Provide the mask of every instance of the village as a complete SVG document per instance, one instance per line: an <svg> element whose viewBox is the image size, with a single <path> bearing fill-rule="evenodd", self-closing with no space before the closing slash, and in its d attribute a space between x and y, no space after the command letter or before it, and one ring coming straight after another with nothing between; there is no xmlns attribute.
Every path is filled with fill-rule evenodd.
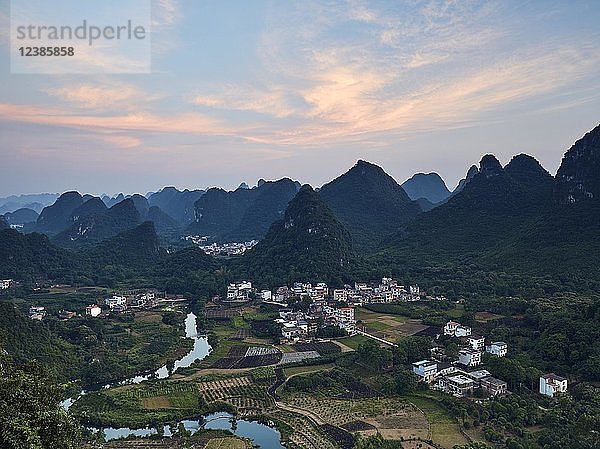
<svg viewBox="0 0 600 449"><path fill-rule="evenodd" d="M382 278L380 282L357 283L352 287L347 285L340 289L330 289L326 284L294 283L293 287L281 286L273 291L253 289L252 282L246 281L229 285L226 301L231 303L247 301L252 298L257 298L264 302L280 306L279 315L274 321L281 326L281 344L307 343L314 341L359 334L390 346L395 346L394 342L385 340L357 326L354 308L369 304L423 301L443 301L447 298L429 296L416 285L405 286L390 278ZM434 341L430 358L412 362L412 372L430 388L461 398L474 396L479 389L489 396L495 396L509 394L507 382L493 377L488 370L478 368L482 363L484 352L495 357L505 357L508 353L508 343L501 341L487 341L485 336L473 334L472 328L455 321L448 321L440 332L433 335ZM567 391L567 379L550 372L539 377L539 393L549 397L554 397ZM435 342L443 336L457 339L460 345L457 358L448 357L442 347Z"/></svg>
<svg viewBox="0 0 600 449"><path fill-rule="evenodd" d="M375 314L371 319L367 307L374 305L407 304L447 302L447 298L429 295L416 285L403 285L393 278L382 278L381 280L333 288L324 283L315 284L298 282L290 286L280 286L271 290L257 288L250 280L228 284L225 295L212 297L212 310L235 310L249 306L258 307L264 304L277 312L270 316L280 333L275 339L275 347L251 346L245 354L249 357L278 360L279 365L297 363L322 356L314 351L284 353L282 357L277 356L284 347L305 347L311 349L311 345L336 344L343 348L358 336L361 342L372 341L383 347L395 347L402 335L416 335L430 337L432 344L429 358L414 361L407 367L423 386L455 397L475 400L511 394L506 381L492 376L484 364L484 355L501 358L509 355L509 345L503 341L496 341L474 333L471 327L454 320L447 321L443 327L425 326L411 322L403 323L413 329L407 333L380 332L376 329L384 329L390 317ZM151 289L116 292L105 296L101 302L87 305L81 310L59 310L58 318L65 321L78 316L100 318L127 312L148 310L187 301L184 297L171 295ZM539 377L539 394L552 398L567 391L567 379L550 372ZM29 316L32 320L42 320L48 315L44 306L30 305ZM452 355L448 354L443 345L450 339L458 345L458 351ZM6 280L0 284L3 289L13 286L12 281ZM224 363L216 361L216 367Z"/></svg>
<svg viewBox="0 0 600 449"><path fill-rule="evenodd" d="M138 311L154 309L160 305L179 303L184 303L188 301L181 295L170 295L152 289L115 294L107 297L100 304L96 303L90 304L78 311L61 309L57 315L59 319L65 321L80 316L86 316L94 318L108 316L112 313L122 313L128 311ZM42 321L48 314L46 307L42 306L30 305L28 315L31 320Z"/></svg>
<svg viewBox="0 0 600 449"><path fill-rule="evenodd" d="M255 246L258 242L258 240L252 240L244 242L208 243L210 237L206 236L194 236L190 235L183 238L184 240L192 243L198 247L208 255L213 256L223 256L227 257L244 255L243 254L248 250Z"/></svg>

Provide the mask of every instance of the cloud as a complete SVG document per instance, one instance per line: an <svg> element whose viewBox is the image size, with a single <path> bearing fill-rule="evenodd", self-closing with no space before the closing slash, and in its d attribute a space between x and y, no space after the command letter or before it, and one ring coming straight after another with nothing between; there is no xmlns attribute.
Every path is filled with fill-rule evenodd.
<svg viewBox="0 0 600 449"><path fill-rule="evenodd" d="M81 108L90 109L97 111L116 110L130 110L139 109L139 104L148 102L158 99L159 95L150 95L135 86L112 82L111 85L93 84L86 84L66 85L62 87L48 88L44 90L47 94L60 100Z"/></svg>
<svg viewBox="0 0 600 449"><path fill-rule="evenodd" d="M225 86L212 86L210 89L204 88L205 92L192 95L190 101L194 105L212 108L241 111L250 111L275 117L281 118L290 116L298 112L298 107L293 104L294 100L291 92L287 91L283 86L277 86L266 89L262 89L251 86L233 85L230 84Z"/></svg>
<svg viewBox="0 0 600 449"><path fill-rule="evenodd" d="M55 107L44 107L3 103L0 107L0 121L16 122L73 128L99 132L125 132L134 131L155 134L166 133L231 136L235 134L233 129L228 128L213 118L196 113L186 113L174 115L163 116L151 113L131 113L123 115L96 115L74 114L67 110Z"/></svg>

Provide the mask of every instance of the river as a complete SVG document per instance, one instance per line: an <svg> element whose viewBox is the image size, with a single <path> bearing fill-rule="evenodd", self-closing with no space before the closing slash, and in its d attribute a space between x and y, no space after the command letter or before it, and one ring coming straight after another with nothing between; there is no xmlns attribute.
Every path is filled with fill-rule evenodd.
<svg viewBox="0 0 600 449"><path fill-rule="evenodd" d="M257 422L239 419L234 420L232 415L224 412L219 412L204 416L202 420L187 420L181 421L186 429L193 433L197 432L200 428L229 430L236 435L251 439L254 444L266 449L284 449L280 441L280 434L276 429ZM171 371L166 365L149 374L143 375L138 375L113 384L106 385L102 388L107 389L117 385L138 384L151 379L166 379L175 373L178 369L189 367L197 360L203 360L212 350L205 335L198 335L196 323L196 316L190 312L185 318L185 336L194 340L194 345L190 352L175 362ZM103 428L106 442L131 435L142 437L158 434L157 429L147 427L142 429L120 428ZM60 403L66 411L80 397L87 393L83 389L77 396L66 399ZM172 436L169 426L164 426L163 434L168 437Z"/></svg>

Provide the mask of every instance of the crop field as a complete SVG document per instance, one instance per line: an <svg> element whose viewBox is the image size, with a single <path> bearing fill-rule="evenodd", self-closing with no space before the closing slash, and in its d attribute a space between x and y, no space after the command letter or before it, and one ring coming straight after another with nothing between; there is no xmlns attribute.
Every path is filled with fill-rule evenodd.
<svg viewBox="0 0 600 449"><path fill-rule="evenodd" d="M301 352L285 353L281 359L279 363L284 364L294 363L309 359L317 358L321 357L319 353L315 351L309 351L305 352Z"/></svg>
<svg viewBox="0 0 600 449"><path fill-rule="evenodd" d="M239 308L222 309L218 307L207 307L205 313L207 319L212 320L223 320L221 321L229 320L234 317L241 317L243 310Z"/></svg>
<svg viewBox="0 0 600 449"><path fill-rule="evenodd" d="M339 342L348 347L355 350L357 349L359 345L364 344L373 340L369 339L369 338L362 335L357 334L353 336L341 339L339 339Z"/></svg>
<svg viewBox="0 0 600 449"><path fill-rule="evenodd" d="M420 410L404 400L397 398L388 398L349 400L344 400L329 398L325 401L321 398L302 394L293 394L285 402L299 411L306 411L318 416L322 421L340 427L349 426L351 428L360 422L365 423L364 430L355 429L369 434L373 433L373 429L377 429L386 439L403 439L416 438L427 439L429 432L429 425L426 417Z"/></svg>
<svg viewBox="0 0 600 449"><path fill-rule="evenodd" d="M246 449L251 447L248 442L242 439L233 437L227 437L223 438L218 438L210 440L205 447L205 449Z"/></svg>
<svg viewBox="0 0 600 449"><path fill-rule="evenodd" d="M212 363L211 368L229 369L238 368L247 368L265 366L277 364L281 359L282 355L280 351L273 347L266 347L239 345L229 345L227 354Z"/></svg>
<svg viewBox="0 0 600 449"><path fill-rule="evenodd" d="M85 422L94 425L103 425L119 427L143 427L149 422L166 422L190 417L202 412L202 403L198 390L193 382L185 382L162 381L154 384L145 384L138 386L128 386L94 392L85 395L75 402L71 409L73 413Z"/></svg>
<svg viewBox="0 0 600 449"><path fill-rule="evenodd" d="M272 407L273 403L272 399L268 395L265 387L253 383L251 377L245 376L197 383L197 387L201 395L208 403L216 401L221 401L226 402L236 407L241 414L245 414L260 413Z"/></svg>
<svg viewBox="0 0 600 449"><path fill-rule="evenodd" d="M388 340L396 340L405 336L410 336L418 333L429 327L422 324L421 320L408 318L404 316L370 310L363 308L357 308L355 312L355 316L358 322L358 327L364 326L367 332L381 338Z"/></svg>
<svg viewBox="0 0 600 449"><path fill-rule="evenodd" d="M475 317L476 321L486 323L490 321L497 320L503 318L504 318L504 316L484 311L478 311L480 312L476 312Z"/></svg>
<svg viewBox="0 0 600 449"><path fill-rule="evenodd" d="M296 343L294 346L295 350L299 352L314 351L318 352L321 356L325 356L337 354L341 353L341 348L336 344L332 342L313 342L309 343Z"/></svg>
<svg viewBox="0 0 600 449"><path fill-rule="evenodd" d="M285 368L284 371L286 378L296 375L300 374L304 374L331 369L336 365L332 364L323 364L321 365L300 366Z"/></svg>
<svg viewBox="0 0 600 449"><path fill-rule="evenodd" d="M338 446L331 441L326 435L324 431L316 426L306 417L296 413L278 410L272 417L277 420L281 421L290 427L292 430L287 447L290 449L338 449Z"/></svg>
<svg viewBox="0 0 600 449"><path fill-rule="evenodd" d="M466 439L460 432L458 422L440 405L433 399L422 396L412 396L407 399L425 413L426 417L430 424L431 432L431 440L445 448L451 448L455 445L462 445L467 443Z"/></svg>

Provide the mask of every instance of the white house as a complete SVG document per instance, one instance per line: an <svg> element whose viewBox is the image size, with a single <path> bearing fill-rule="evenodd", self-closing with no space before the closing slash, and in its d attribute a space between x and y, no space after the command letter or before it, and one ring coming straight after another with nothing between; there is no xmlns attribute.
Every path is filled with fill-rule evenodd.
<svg viewBox="0 0 600 449"><path fill-rule="evenodd" d="M101 309L98 305L94 304L92 305L90 305L86 306L85 314L89 316L96 317L101 314Z"/></svg>
<svg viewBox="0 0 600 449"><path fill-rule="evenodd" d="M295 342L300 340L302 338L307 335L307 330L297 326L296 323L284 323L284 325L281 332L284 339Z"/></svg>
<svg viewBox="0 0 600 449"><path fill-rule="evenodd" d="M3 280L0 280L0 290L9 289L11 286L13 282L13 280L11 279L7 279Z"/></svg>
<svg viewBox="0 0 600 449"><path fill-rule="evenodd" d="M229 284L227 291L227 300L232 301L244 300L248 300L250 294L253 290L252 287L252 283L248 281L241 281L243 282Z"/></svg>
<svg viewBox="0 0 600 449"><path fill-rule="evenodd" d="M272 292L269 290L262 290L261 293L261 299L264 301L271 301L272 297Z"/></svg>
<svg viewBox="0 0 600 449"><path fill-rule="evenodd" d="M343 289L334 289L333 292L333 297L334 301L340 302L341 301L347 301L348 295L348 294L347 290Z"/></svg>
<svg viewBox="0 0 600 449"><path fill-rule="evenodd" d="M507 347L508 349L507 343L499 341L500 342L493 342L488 346L486 346L486 352L487 352L498 357L503 357L507 355Z"/></svg>
<svg viewBox="0 0 600 449"><path fill-rule="evenodd" d="M453 336L455 335L456 330L459 325L460 327L460 323L452 321L448 321L444 327L444 335Z"/></svg>
<svg viewBox="0 0 600 449"><path fill-rule="evenodd" d="M507 383L503 381L490 376L480 380L480 386L485 390L492 396L502 395L507 393Z"/></svg>
<svg viewBox="0 0 600 449"><path fill-rule="evenodd" d="M459 363L466 366L476 366L481 364L481 352L474 350L470 348L463 348L459 350Z"/></svg>
<svg viewBox="0 0 600 449"><path fill-rule="evenodd" d="M106 298L105 300L105 304L111 309L115 308L116 307L124 307L126 304L126 297L124 296L113 295L113 297L111 298Z"/></svg>
<svg viewBox="0 0 600 449"><path fill-rule="evenodd" d="M455 336L458 337L463 337L470 336L472 332L471 328L467 326L459 325L456 330L455 332Z"/></svg>
<svg viewBox="0 0 600 449"><path fill-rule="evenodd" d="M472 335L468 337L468 342L472 349L479 351L483 350L485 346L485 338L482 336L476 335Z"/></svg>
<svg viewBox="0 0 600 449"><path fill-rule="evenodd" d="M443 376L439 378L437 384L437 388L449 394L459 397L463 397L473 393L474 383L472 379L470 379L464 375L458 374L459 375L447 376Z"/></svg>
<svg viewBox="0 0 600 449"><path fill-rule="evenodd" d="M470 336L472 332L470 327L461 325L459 322L449 321L444 328L444 335L459 337L463 337Z"/></svg>
<svg viewBox="0 0 600 449"><path fill-rule="evenodd" d="M31 319L40 321L46 316L46 312L45 307L35 306L31 306L29 310L29 316Z"/></svg>
<svg viewBox="0 0 600 449"><path fill-rule="evenodd" d="M567 390L567 379L564 378L553 373L549 373L551 374L546 374L540 377L539 392L544 395L551 397L553 397L558 394L565 393Z"/></svg>
<svg viewBox="0 0 600 449"><path fill-rule="evenodd" d="M432 381L437 373L437 363L433 361L427 360L422 360L412 364L412 369L415 374L420 377L420 379L426 382Z"/></svg>
<svg viewBox="0 0 600 449"><path fill-rule="evenodd" d="M480 387L481 380L492 375L491 374L488 370L482 369L474 371L465 374L467 375L467 376L474 380L475 384Z"/></svg>

